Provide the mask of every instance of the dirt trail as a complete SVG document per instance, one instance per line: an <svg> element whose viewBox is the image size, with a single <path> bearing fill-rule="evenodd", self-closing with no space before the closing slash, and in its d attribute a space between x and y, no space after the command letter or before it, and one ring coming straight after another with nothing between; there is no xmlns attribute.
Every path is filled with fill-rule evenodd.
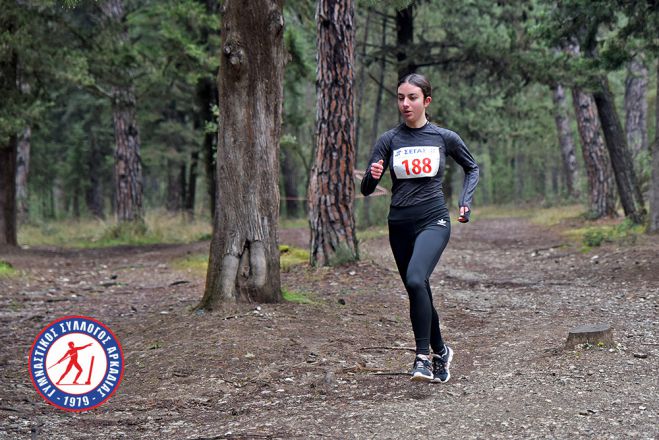
<svg viewBox="0 0 659 440"><path fill-rule="evenodd" d="M434 385L411 383L405 374L413 359L413 339L407 313L407 299L394 266L386 237L361 243L362 262L337 268L312 270L300 265L281 275L285 289L308 293L315 301L311 304L244 305L238 310L199 315L190 311L202 295L204 275L173 269L172 260L208 250L208 243L80 251L32 250L0 253L0 259L10 261L23 275L0 281L0 438L71 439L377 438L396 439L428 435L460 439L503 438L629 438L652 439L659 437L659 306L659 238L646 236L634 246L608 245L584 255L555 230L540 228L520 219L499 219L454 226L452 239L431 281L446 340L456 350L450 383ZM27 373L27 357L33 338L50 321L74 313L99 318L115 332L123 346L126 368L118 393L102 406L84 414L65 413L46 404L33 388ZM568 331L579 324L606 323L613 326L618 347L562 350ZM282 243L305 244L306 231L281 231Z"/></svg>

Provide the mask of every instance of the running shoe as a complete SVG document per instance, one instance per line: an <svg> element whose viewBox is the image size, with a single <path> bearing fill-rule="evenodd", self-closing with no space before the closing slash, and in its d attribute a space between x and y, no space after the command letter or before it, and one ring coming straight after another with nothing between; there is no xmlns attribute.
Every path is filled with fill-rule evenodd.
<svg viewBox="0 0 659 440"><path fill-rule="evenodd" d="M449 370L453 355L453 350L447 345L445 345L445 353L442 355L433 355L432 363L433 371L433 376L432 383L443 383L447 382L450 378L450 370Z"/></svg>
<svg viewBox="0 0 659 440"><path fill-rule="evenodd" d="M419 381L428 382L433 380L432 364L429 359L417 356L414 361L411 380L414 381Z"/></svg>

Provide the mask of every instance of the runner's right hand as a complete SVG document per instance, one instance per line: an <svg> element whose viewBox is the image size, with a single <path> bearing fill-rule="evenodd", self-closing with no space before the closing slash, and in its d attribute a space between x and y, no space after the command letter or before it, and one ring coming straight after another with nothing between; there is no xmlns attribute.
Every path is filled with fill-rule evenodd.
<svg viewBox="0 0 659 440"><path fill-rule="evenodd" d="M376 179L380 179L383 173L384 169L383 165L384 161L380 160L376 163L372 163L370 169L370 173L372 177Z"/></svg>

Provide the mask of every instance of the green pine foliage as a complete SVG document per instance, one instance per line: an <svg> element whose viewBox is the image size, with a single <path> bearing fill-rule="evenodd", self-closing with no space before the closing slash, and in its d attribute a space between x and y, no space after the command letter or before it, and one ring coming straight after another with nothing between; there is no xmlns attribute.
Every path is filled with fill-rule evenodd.
<svg viewBox="0 0 659 440"><path fill-rule="evenodd" d="M400 122L395 100L396 70L395 10L414 5L414 43L405 50L434 85L431 121L461 134L482 167L482 179L476 195L476 205L539 202L550 205L566 202L564 177L553 112L551 87L556 81L567 87L593 88L593 79L604 73L609 77L621 111L626 61L642 52L650 66L657 62L659 13L652 3L608 0L594 4L585 0L545 0L493 2L488 0L451 1L447 0L355 0L356 62L355 73L364 68L362 87L357 167L364 170L377 136ZM216 115L244 102L215 105L211 118L198 97L199 84L215 82L221 56L220 2L196 0L124 0L129 44L121 44L99 10L100 1L49 1L4 3L0 22L0 62L6 65L16 58L21 86L3 84L0 90L0 134L3 140L27 127L33 128L29 183L31 221L38 224L44 220L92 216L87 202L94 191L102 197L105 215L112 215L114 144L111 105L107 95L112 86L130 81L135 86L144 178L144 196L146 208L162 208L181 198L194 155L198 154L197 210L210 216L202 149L206 128L218 129ZM288 53L284 87L285 95L280 159L296 170L294 183L300 198L304 199L315 140L316 89L315 0L289 0L285 2L285 43ZM578 36L583 46L596 41L597 57L569 57L559 49L569 36ZM462 183L462 172L452 163L446 188L454 208ZM388 197L371 199L369 223L385 223ZM654 121L656 68L649 68L648 121ZM381 61L385 64L381 109L376 113ZM647 182L649 156L640 154L637 166ZM384 16L387 45L381 46ZM655 128L650 122L647 133L652 140ZM585 182L580 182L583 198L587 198ZM282 215L286 193L282 183ZM389 177L381 185L390 189Z"/></svg>

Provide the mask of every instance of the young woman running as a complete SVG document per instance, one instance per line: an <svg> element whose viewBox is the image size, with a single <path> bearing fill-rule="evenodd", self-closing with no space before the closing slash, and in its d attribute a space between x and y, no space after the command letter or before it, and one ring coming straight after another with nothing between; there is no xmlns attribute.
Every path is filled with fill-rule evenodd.
<svg viewBox="0 0 659 440"><path fill-rule="evenodd" d="M366 196L372 193L382 176L385 168L389 168L393 183L391 204L388 219L390 245L401 277L408 293L410 304L410 317L416 342L416 355L412 372L412 381L448 382L450 375L449 367L453 356L453 350L445 344L441 334L438 314L433 304L429 281L430 276L447 244L450 236L450 219L442 188L446 156L450 156L463 168L465 175L462 193L459 202L459 221L465 223L469 221L472 197L479 178L479 168L461 138L454 132L429 123L425 111L431 102L431 85L425 77L419 74L409 74L398 82L398 107L404 122L383 134L376 142L370 161L361 184L361 192Z"/></svg>

